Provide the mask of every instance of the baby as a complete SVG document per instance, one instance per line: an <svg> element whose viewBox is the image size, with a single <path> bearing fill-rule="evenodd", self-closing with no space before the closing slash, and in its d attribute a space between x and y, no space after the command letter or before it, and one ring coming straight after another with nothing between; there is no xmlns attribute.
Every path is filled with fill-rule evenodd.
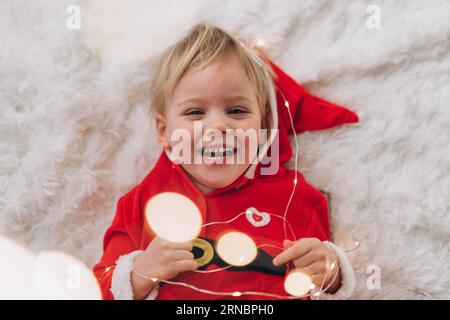
<svg viewBox="0 0 450 320"><path fill-rule="evenodd" d="M241 299L288 298L284 282L285 276L294 269L308 276L315 288L325 288L321 298L348 298L352 292L354 283L352 271L344 252L329 241L328 205L325 197L305 181L301 174L280 165L280 153L284 150L278 139L278 108L286 108L277 104L273 79L276 75L262 53L250 49L219 28L203 23L194 27L185 38L171 47L165 54L153 81L151 92L151 115L155 122L158 142L164 150L155 166L140 184L119 199L116 215L104 238L104 254L94 270L105 299L209 299L237 296ZM181 243L168 241L158 236L147 224L144 211L148 200L163 192L176 192L192 200L200 210L205 225L195 240ZM216 251L217 241L230 230L250 236L258 248L257 256L247 264L231 266Z"/></svg>

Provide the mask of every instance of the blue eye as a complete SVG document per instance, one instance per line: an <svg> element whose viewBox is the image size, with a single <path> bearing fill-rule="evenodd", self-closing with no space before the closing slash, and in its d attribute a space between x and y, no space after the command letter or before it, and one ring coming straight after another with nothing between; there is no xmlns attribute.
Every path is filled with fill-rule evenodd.
<svg viewBox="0 0 450 320"><path fill-rule="evenodd" d="M202 111L198 109L195 109L191 110L184 114L187 115L201 115L202 113Z"/></svg>
<svg viewBox="0 0 450 320"><path fill-rule="evenodd" d="M233 108L228 112L231 114L238 114L247 113L247 111L245 109L238 107L234 108Z"/></svg>

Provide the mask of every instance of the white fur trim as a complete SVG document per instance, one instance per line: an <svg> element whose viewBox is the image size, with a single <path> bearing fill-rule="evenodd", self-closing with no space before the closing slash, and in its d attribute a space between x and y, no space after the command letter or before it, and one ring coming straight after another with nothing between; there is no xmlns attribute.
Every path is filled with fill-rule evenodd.
<svg viewBox="0 0 450 320"><path fill-rule="evenodd" d="M353 293L356 283L354 272L350 262L345 252L340 248L331 242L325 240L325 243L331 247L335 252L338 258L340 268L341 272L341 287L333 294L329 294L323 293L319 296L321 300L340 300L349 299Z"/></svg>
<svg viewBox="0 0 450 320"><path fill-rule="evenodd" d="M116 263L116 266L112 277L111 288L110 290L116 300L133 300L133 292L131 282L131 273L133 269L133 261L143 250L138 250L124 255L120 256ZM153 287L149 294L144 300L154 300L158 294L159 284L156 282Z"/></svg>

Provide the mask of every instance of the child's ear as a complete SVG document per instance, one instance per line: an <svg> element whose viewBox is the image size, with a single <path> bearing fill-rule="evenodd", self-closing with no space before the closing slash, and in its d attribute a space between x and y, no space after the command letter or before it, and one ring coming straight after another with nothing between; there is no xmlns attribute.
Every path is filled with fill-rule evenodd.
<svg viewBox="0 0 450 320"><path fill-rule="evenodd" d="M157 138L160 145L164 150L170 150L170 146L169 142L167 138L167 131L166 120L163 114L159 112L156 115L156 128Z"/></svg>

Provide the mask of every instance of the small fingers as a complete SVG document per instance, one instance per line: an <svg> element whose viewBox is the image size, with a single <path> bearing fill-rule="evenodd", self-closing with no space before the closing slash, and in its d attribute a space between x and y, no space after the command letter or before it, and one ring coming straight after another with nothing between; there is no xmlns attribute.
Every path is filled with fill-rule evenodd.
<svg viewBox="0 0 450 320"><path fill-rule="evenodd" d="M172 248L179 250L183 250L190 251L193 249L193 244L190 242L183 242L181 243L170 243Z"/></svg>
<svg viewBox="0 0 450 320"><path fill-rule="evenodd" d="M192 252L185 250L174 250L172 258L177 261L182 260L194 260L194 255Z"/></svg>
<svg viewBox="0 0 450 320"><path fill-rule="evenodd" d="M161 247L168 249L169 248L180 250L184 250L191 251L193 247L192 243L190 242L171 242L162 238L158 238L160 237L157 238L159 242Z"/></svg>
<svg viewBox="0 0 450 320"><path fill-rule="evenodd" d="M196 261L194 260L180 260L176 262L175 263L175 268L178 274L179 273L189 271L193 271L197 269L198 267L198 265Z"/></svg>
<svg viewBox="0 0 450 320"><path fill-rule="evenodd" d="M314 276L316 274L315 270L316 270L315 266L311 265L308 266L300 268L295 268L295 272L300 272L310 277Z"/></svg>
<svg viewBox="0 0 450 320"><path fill-rule="evenodd" d="M301 268L306 267L310 265L318 260L318 257L310 251L306 254L300 257L295 259L292 261L293 265L297 268Z"/></svg>
<svg viewBox="0 0 450 320"><path fill-rule="evenodd" d="M314 238L303 238L285 250L273 259L273 265L278 266L291 261L304 255L308 253L316 243Z"/></svg>

